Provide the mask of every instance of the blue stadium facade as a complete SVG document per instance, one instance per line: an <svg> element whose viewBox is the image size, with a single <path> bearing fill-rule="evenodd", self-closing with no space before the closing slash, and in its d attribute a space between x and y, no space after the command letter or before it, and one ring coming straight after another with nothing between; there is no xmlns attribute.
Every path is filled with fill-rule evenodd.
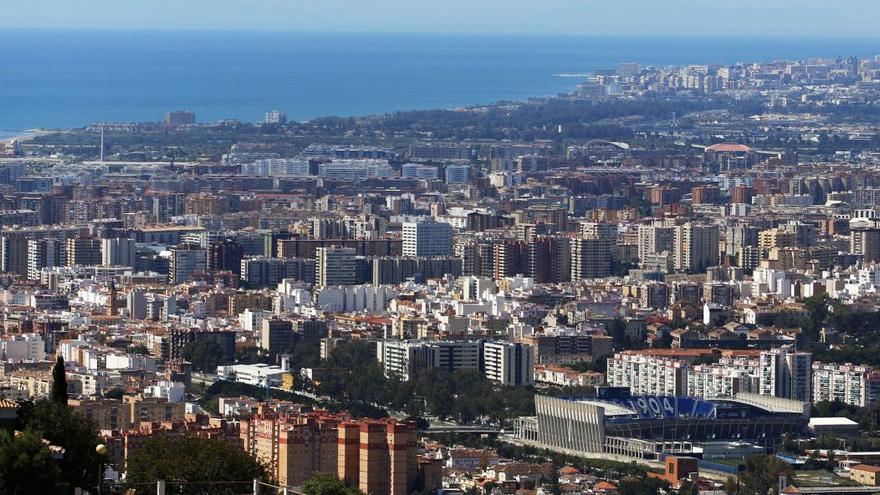
<svg viewBox="0 0 880 495"><path fill-rule="evenodd" d="M521 440L543 447L576 453L605 453L647 459L656 458L666 452L683 452L702 442L746 442L766 446L784 434L803 432L809 419L809 403L752 394L739 394L734 397L708 400L686 397L658 396L631 396L626 388L607 387L599 389L596 397L571 397L557 398L536 396L536 417L520 418L515 427L515 436Z"/></svg>

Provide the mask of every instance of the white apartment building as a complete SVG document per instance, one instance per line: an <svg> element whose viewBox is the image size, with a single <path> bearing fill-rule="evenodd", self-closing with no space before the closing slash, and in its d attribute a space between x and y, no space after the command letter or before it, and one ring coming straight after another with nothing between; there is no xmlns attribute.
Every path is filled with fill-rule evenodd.
<svg viewBox="0 0 880 495"><path fill-rule="evenodd" d="M453 229L449 224L432 220L423 220L414 222L405 222L402 226L402 237L403 243L402 250L403 256L448 256L452 254L453 242Z"/></svg>
<svg viewBox="0 0 880 495"><path fill-rule="evenodd" d="M633 395L670 395L698 397L707 399L734 395L740 391L810 402L810 384L811 354L784 349L775 349L761 352L757 358L746 356L722 357L717 364L691 366L687 361L668 357L653 356L633 351L620 352L608 359L607 380L610 385L628 387Z"/></svg>
<svg viewBox="0 0 880 495"><path fill-rule="evenodd" d="M605 374L600 372L579 372L563 366L539 364L535 366L534 378L536 383L544 383L561 386L576 387L597 387L605 384Z"/></svg>
<svg viewBox="0 0 880 495"><path fill-rule="evenodd" d="M655 255L664 252L671 252L673 247L673 235L674 229L670 226L666 226L661 223L657 223L650 225L638 225L638 256L641 262L645 262L646 258L650 255Z"/></svg>
<svg viewBox="0 0 880 495"><path fill-rule="evenodd" d="M157 368L156 358L148 355L126 353L108 352L104 355L104 368L108 370L141 370L149 372L155 372Z"/></svg>
<svg viewBox="0 0 880 495"><path fill-rule="evenodd" d="M241 164L241 175L268 176L305 177L310 175L309 161L302 159L288 159L271 158L257 160L253 163Z"/></svg>
<svg viewBox="0 0 880 495"><path fill-rule="evenodd" d="M445 175L447 184L465 184L469 181L470 165L447 165L445 171Z"/></svg>
<svg viewBox="0 0 880 495"><path fill-rule="evenodd" d="M46 357L44 340L39 334L31 333L12 335L5 336L0 342L0 360L9 361L43 361Z"/></svg>
<svg viewBox="0 0 880 495"><path fill-rule="evenodd" d="M182 244L182 245L172 248L169 269L169 284L180 284L190 281L195 273L205 271L207 267L207 251L204 249L191 244Z"/></svg>
<svg viewBox="0 0 880 495"><path fill-rule="evenodd" d="M875 404L880 393L880 370L875 370L869 366L846 364L814 362L812 366L812 399L814 403L824 401L839 401L844 403L861 407L871 407Z"/></svg>
<svg viewBox="0 0 880 495"><path fill-rule="evenodd" d="M752 382L750 386L754 393L758 393L759 387L758 383L759 383L758 377L760 373L760 361L757 356L737 356L733 357L723 357L719 360L718 364L723 367L746 371L751 378Z"/></svg>
<svg viewBox="0 0 880 495"><path fill-rule="evenodd" d="M452 372L462 369L480 369L480 361L481 343L477 341L440 341L431 343L435 351L436 367Z"/></svg>
<svg viewBox="0 0 880 495"><path fill-rule="evenodd" d="M483 360L484 374L488 379L504 385L530 385L534 383L534 354L533 349L530 345L507 342L488 342L483 345Z"/></svg>
<svg viewBox="0 0 880 495"><path fill-rule="evenodd" d="M377 348L377 359L382 363L386 376L396 376L404 380L414 379L423 368L439 368L452 372L464 369L480 369L481 351L482 346L480 341L450 341L388 340L379 342Z"/></svg>
<svg viewBox="0 0 880 495"><path fill-rule="evenodd" d="M40 280L40 272L43 268L61 266L64 264L64 246L60 240L54 239L32 239L27 241L27 275L30 280Z"/></svg>
<svg viewBox="0 0 880 495"><path fill-rule="evenodd" d="M363 180L369 178L385 178L392 177L394 173L393 168L389 165L387 160L364 159L366 160L334 160L329 163L323 163L319 165L318 175L322 178L340 180Z"/></svg>
<svg viewBox="0 0 880 495"><path fill-rule="evenodd" d="M461 277L462 284L463 300L468 301L473 301L480 300L488 291L488 294L496 294L496 284L494 279L488 278L484 278L473 276Z"/></svg>
<svg viewBox="0 0 880 495"><path fill-rule="evenodd" d="M135 263L136 243L133 239L121 238L101 239L101 253L103 266L126 266L133 267Z"/></svg>
<svg viewBox="0 0 880 495"><path fill-rule="evenodd" d="M333 285L351 285L356 282L355 263L356 249L332 246L326 247L316 248L316 282L319 287L325 287Z"/></svg>
<svg viewBox="0 0 880 495"><path fill-rule="evenodd" d="M717 226L709 225L700 225L688 223L684 225L673 227L673 265L676 270L696 273L703 272L708 267L717 265L719 261L719 230Z"/></svg>
<svg viewBox="0 0 880 495"><path fill-rule="evenodd" d="M688 375L687 395L707 399L722 397L730 397L740 392L756 392L753 387L753 378L746 369L728 367L724 365L717 364L715 365L698 365L689 370Z"/></svg>
<svg viewBox="0 0 880 495"><path fill-rule="evenodd" d="M349 285L347 286L334 286L324 287L318 290L315 295L315 306L325 311L352 312L360 312L372 314L381 313L388 310L389 303L399 295L391 286Z"/></svg>
<svg viewBox="0 0 880 495"><path fill-rule="evenodd" d="M810 402L812 398L811 390L812 386L811 379L811 353L797 352L786 349L774 349L761 352L760 356L759 394L792 399L806 402Z"/></svg>
<svg viewBox="0 0 880 495"><path fill-rule="evenodd" d="M607 379L610 386L629 387L632 394L638 395L684 396L687 391L687 373L690 366L687 362L671 358L651 356L635 352L624 351L608 358L607 367Z"/></svg>
<svg viewBox="0 0 880 495"><path fill-rule="evenodd" d="M65 339L57 346L56 353L61 354L61 355L65 362L73 362L82 363L84 362L83 355L84 352L92 347L92 343L79 338L75 340L71 339L69 340Z"/></svg>
<svg viewBox="0 0 880 495"><path fill-rule="evenodd" d="M415 378L420 370L431 367L433 360L432 352L427 346L420 343L401 341L380 341L377 346L377 359L382 363L386 376L396 376L404 380Z"/></svg>
<svg viewBox="0 0 880 495"><path fill-rule="evenodd" d="M284 125L288 122L288 117L286 113L279 110L272 110L265 113L264 120L265 124L273 124Z"/></svg>
<svg viewBox="0 0 880 495"><path fill-rule="evenodd" d="M570 260L571 281L576 281L587 279L606 277L610 275L611 256L610 255L610 246L614 244L606 238L597 237L573 238L570 244L571 253Z"/></svg>
<svg viewBox="0 0 880 495"><path fill-rule="evenodd" d="M145 388L145 395L153 397L165 398L170 403L177 403L182 402L185 398L185 387L183 383L179 382L167 381L163 380L154 385L149 386Z"/></svg>
<svg viewBox="0 0 880 495"><path fill-rule="evenodd" d="M105 370L88 370L83 372L73 371L68 371L67 376L69 380L74 380L80 383L81 387L81 394L88 396L95 396L100 395L114 385L119 385L120 381L118 377Z"/></svg>
<svg viewBox="0 0 880 495"><path fill-rule="evenodd" d="M410 163L401 165L401 178L420 179L438 179L438 168L435 166Z"/></svg>
<svg viewBox="0 0 880 495"><path fill-rule="evenodd" d="M255 332L262 329L262 321L270 319L276 314L271 311L252 308L246 308L243 312L238 315L239 324L242 330L249 332Z"/></svg>

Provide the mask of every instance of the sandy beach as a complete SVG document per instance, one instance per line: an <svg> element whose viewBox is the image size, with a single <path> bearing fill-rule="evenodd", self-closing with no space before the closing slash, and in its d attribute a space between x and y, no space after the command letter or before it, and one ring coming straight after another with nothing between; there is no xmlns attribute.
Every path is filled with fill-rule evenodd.
<svg viewBox="0 0 880 495"><path fill-rule="evenodd" d="M58 132L57 130L37 129L30 129L15 135L3 138L0 138L0 143L7 143L13 141L17 141L21 142L30 140L36 137L53 133Z"/></svg>

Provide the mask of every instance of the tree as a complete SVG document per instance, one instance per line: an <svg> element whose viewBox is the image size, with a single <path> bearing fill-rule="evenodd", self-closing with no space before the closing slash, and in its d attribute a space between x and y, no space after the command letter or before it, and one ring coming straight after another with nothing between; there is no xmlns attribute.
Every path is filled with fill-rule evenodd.
<svg viewBox="0 0 880 495"><path fill-rule="evenodd" d="M326 363L327 372L316 386L318 394L331 396L342 406L367 412L372 416L379 412L382 418L388 414L381 408L388 407L404 412L410 416L432 415L441 418L454 418L463 424L479 420L487 420L495 423L512 417L534 415L534 388L521 386L502 386L489 380L476 370L461 370L453 373L441 368L429 368L421 370L417 376L407 381L395 376L386 376L382 366L377 361L374 353L365 342L352 341L340 345L334 349Z"/></svg>
<svg viewBox="0 0 880 495"><path fill-rule="evenodd" d="M149 349L143 344L139 343L129 347L128 352L132 354L146 355L150 355Z"/></svg>
<svg viewBox="0 0 880 495"><path fill-rule="evenodd" d="M68 406L47 400L42 400L34 403L24 403L19 409L19 428L24 429L29 428L49 442L64 449L64 455L58 464L61 470L61 479L71 486L84 488L93 486L98 476L98 466L102 458L94 450L101 443L95 424Z"/></svg>
<svg viewBox="0 0 880 495"><path fill-rule="evenodd" d="M103 396L104 398L111 399L122 400L125 394L125 390L121 388L113 388L104 393Z"/></svg>
<svg viewBox="0 0 880 495"><path fill-rule="evenodd" d="M162 435L148 440L128 457L126 481L132 485L152 483L160 479L181 484L175 493L185 494L206 493L203 482L212 482L213 486L211 493L241 493L243 485L255 479L266 479L266 473L262 465L247 453L227 442L217 439L209 439L186 435L178 436L166 436Z"/></svg>
<svg viewBox="0 0 880 495"><path fill-rule="evenodd" d="M738 489L739 485L736 479L732 477L727 477L724 483L724 491L729 495L735 495L738 493Z"/></svg>
<svg viewBox="0 0 880 495"><path fill-rule="evenodd" d="M612 336L615 349L628 349L633 347L633 343L629 336L626 333L626 322L620 318L615 318L612 323L609 333Z"/></svg>
<svg viewBox="0 0 880 495"><path fill-rule="evenodd" d="M747 458L745 471L741 473L739 477L740 483L739 495L766 495L770 489L777 487L777 478L780 473L791 474L792 470L791 466L775 456L754 455Z"/></svg>
<svg viewBox="0 0 880 495"><path fill-rule="evenodd" d="M51 389L51 399L55 402L66 406L68 401L68 388L66 378L65 364L63 358L59 353L52 371L53 382Z"/></svg>
<svg viewBox="0 0 880 495"><path fill-rule="evenodd" d="M183 357L192 364L195 369L212 373L216 371L217 367L223 363L224 355L223 351L216 341L208 339L188 343L184 348L183 353Z"/></svg>
<svg viewBox="0 0 880 495"><path fill-rule="evenodd" d="M306 495L365 495L360 490L348 486L335 475L327 473L316 473L302 485L302 492Z"/></svg>
<svg viewBox="0 0 880 495"><path fill-rule="evenodd" d="M453 396L454 387L451 374L438 368L426 368L420 372L416 380L415 390L415 394L425 399L428 410L437 417L444 419L452 415L456 407L460 408L462 404L458 403L464 398L459 397L459 401L453 401L449 398Z"/></svg>
<svg viewBox="0 0 880 495"><path fill-rule="evenodd" d="M667 482L656 478L628 476L621 479L618 487L620 495L653 495L661 493L667 493L669 486Z"/></svg>
<svg viewBox="0 0 880 495"><path fill-rule="evenodd" d="M557 463L553 463L551 472L548 478L545 480L544 485L545 491L550 495L561 495L562 491L559 482L559 475L560 469Z"/></svg>
<svg viewBox="0 0 880 495"><path fill-rule="evenodd" d="M823 324L824 324L829 314L829 307L832 303L831 299L827 294L823 293L821 294L816 294L803 300L807 310L810 312L810 318L814 323L817 328Z"/></svg>
<svg viewBox="0 0 880 495"><path fill-rule="evenodd" d="M304 368L312 368L320 365L320 341L304 340L298 339L284 352L290 356L290 362L292 370L298 370Z"/></svg>
<svg viewBox="0 0 880 495"><path fill-rule="evenodd" d="M711 354L707 354L699 356L694 360L692 364L693 366L700 365L705 365L714 364L719 361L719 355L713 353Z"/></svg>
<svg viewBox="0 0 880 495"><path fill-rule="evenodd" d="M376 362L375 352L367 341L353 340L338 345L331 353L328 359L328 365L332 367L351 368L358 368L367 366Z"/></svg>
<svg viewBox="0 0 880 495"><path fill-rule="evenodd" d="M406 421L415 423L418 430L424 431L428 429L430 425L429 421L422 417L418 416L409 416L404 420Z"/></svg>
<svg viewBox="0 0 880 495"><path fill-rule="evenodd" d="M383 368L376 360L374 351L365 342L353 341L341 345L334 349L329 358L327 364L330 369L318 387L318 393L331 396L343 402L350 402L362 405L383 405L391 403L395 396L395 382L385 377Z"/></svg>
<svg viewBox="0 0 880 495"><path fill-rule="evenodd" d="M43 443L39 435L30 428L13 437L8 432L0 431L0 493L11 495L26 494L46 494L57 492L60 470L50 451Z"/></svg>
<svg viewBox="0 0 880 495"><path fill-rule="evenodd" d="M677 491L677 495L699 495L699 488L695 484L688 480L683 480Z"/></svg>
<svg viewBox="0 0 880 495"><path fill-rule="evenodd" d="M607 373L607 359L603 358L600 358L593 362L583 361L578 362L565 366L579 372L596 372Z"/></svg>

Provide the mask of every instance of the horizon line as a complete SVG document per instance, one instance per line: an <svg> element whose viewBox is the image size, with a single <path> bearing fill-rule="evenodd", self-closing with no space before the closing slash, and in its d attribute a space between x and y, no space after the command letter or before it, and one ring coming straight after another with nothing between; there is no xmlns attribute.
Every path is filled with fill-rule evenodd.
<svg viewBox="0 0 880 495"><path fill-rule="evenodd" d="M397 35L412 36L439 36L511 37L522 38L559 38L654 39L658 38L690 40L695 39L744 40L816 40L839 41L880 41L880 35L849 35L765 34L754 35L744 34L727 34L721 35L704 33L688 34L684 35L675 33L588 33L566 32L515 32L501 31L493 32L471 31L411 30L326 30L218 27L139 27L135 28L117 27L54 27L32 26L5 26L0 23L0 28L7 32L20 31L44 32L97 33L148 33L152 32L190 34L218 33L338 35L389 36Z"/></svg>

